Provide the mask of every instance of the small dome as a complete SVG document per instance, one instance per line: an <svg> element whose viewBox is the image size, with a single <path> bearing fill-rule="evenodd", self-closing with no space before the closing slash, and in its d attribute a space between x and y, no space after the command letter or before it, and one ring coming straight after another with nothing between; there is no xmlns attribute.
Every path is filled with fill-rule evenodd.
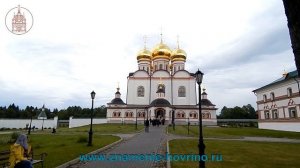
<svg viewBox="0 0 300 168"><path fill-rule="evenodd" d="M174 50L173 50L172 54L171 59L172 62L177 61L186 61L186 57L187 55L185 51L179 48Z"/></svg>
<svg viewBox="0 0 300 168"><path fill-rule="evenodd" d="M115 98L108 104L125 104L121 98Z"/></svg>
<svg viewBox="0 0 300 168"><path fill-rule="evenodd" d="M150 105L150 106L159 107L169 107L171 105L169 101L165 99L159 98L154 100L153 100Z"/></svg>
<svg viewBox="0 0 300 168"><path fill-rule="evenodd" d="M137 55L137 60L140 61L151 61L151 57L152 53L148 50L146 49L142 49L144 50L139 51Z"/></svg>
<svg viewBox="0 0 300 168"><path fill-rule="evenodd" d="M206 99L202 99L201 101L201 105L208 106L214 106L216 105L212 104L210 100ZM199 105L199 104L200 103L196 104Z"/></svg>
<svg viewBox="0 0 300 168"><path fill-rule="evenodd" d="M169 59L170 59L171 53L171 51L169 47L165 44L163 44L162 42L158 44L153 48L152 53L152 59L162 58Z"/></svg>

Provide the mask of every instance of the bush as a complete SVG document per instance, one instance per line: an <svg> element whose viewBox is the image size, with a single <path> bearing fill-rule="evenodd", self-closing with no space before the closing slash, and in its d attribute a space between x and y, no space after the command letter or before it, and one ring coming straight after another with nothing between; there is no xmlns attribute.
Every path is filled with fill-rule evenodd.
<svg viewBox="0 0 300 168"><path fill-rule="evenodd" d="M88 140L86 136L82 136L78 137L77 143L86 143Z"/></svg>
<svg viewBox="0 0 300 168"><path fill-rule="evenodd" d="M20 134L19 132L13 132L11 135L11 137L9 141L9 143L14 143L16 141Z"/></svg>

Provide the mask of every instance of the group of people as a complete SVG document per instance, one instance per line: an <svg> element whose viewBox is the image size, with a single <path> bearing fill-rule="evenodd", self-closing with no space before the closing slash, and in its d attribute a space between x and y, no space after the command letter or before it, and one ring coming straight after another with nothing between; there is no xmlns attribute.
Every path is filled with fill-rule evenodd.
<svg viewBox="0 0 300 168"><path fill-rule="evenodd" d="M145 132L149 132L149 127L151 123L153 125L151 126L155 126L159 127L160 124L164 125L165 123L165 119L163 118L157 119L159 118L153 119L150 118L150 120L147 119L145 122Z"/></svg>
<svg viewBox="0 0 300 168"><path fill-rule="evenodd" d="M165 123L165 119L163 118L159 119L157 118L152 120L150 117L150 122L152 125L153 126L158 126L158 128L160 124L164 125Z"/></svg>

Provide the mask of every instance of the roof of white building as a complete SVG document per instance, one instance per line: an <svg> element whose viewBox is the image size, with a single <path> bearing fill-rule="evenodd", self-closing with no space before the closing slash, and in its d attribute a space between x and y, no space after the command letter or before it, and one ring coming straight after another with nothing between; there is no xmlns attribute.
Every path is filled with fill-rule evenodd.
<svg viewBox="0 0 300 168"><path fill-rule="evenodd" d="M257 89L253 90L253 92L255 92L259 90L264 89L277 84L281 83L290 79L298 77L298 73L296 69L295 71L290 72L284 75L280 78L272 82L271 83Z"/></svg>

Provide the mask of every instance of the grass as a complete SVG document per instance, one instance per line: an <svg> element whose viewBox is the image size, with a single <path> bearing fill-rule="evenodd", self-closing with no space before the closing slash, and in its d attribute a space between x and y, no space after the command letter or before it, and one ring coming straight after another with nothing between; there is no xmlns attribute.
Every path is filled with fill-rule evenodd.
<svg viewBox="0 0 300 168"><path fill-rule="evenodd" d="M49 155L45 159L45 167L50 168L55 167L71 160L79 157L80 154L84 154L95 150L103 147L116 141L120 139L119 137L107 135L93 135L93 146L88 147L86 142L79 139L84 135L75 135L43 134L31 134L30 137L30 143L34 149L34 153L37 154L45 152ZM10 144L5 143L0 145L0 151L9 149ZM11 135L6 134L4 135L0 135L0 139L3 141L7 140ZM84 136L88 136L86 133ZM34 166L37 167L39 166Z"/></svg>
<svg viewBox="0 0 300 168"><path fill-rule="evenodd" d="M126 133L133 133L142 130L144 127L144 125L142 125L138 124L137 131L135 128L135 124L96 124L94 125L93 126L93 132L96 134L107 134ZM61 128L57 129L57 133L73 133L84 132L88 132L90 128L90 126L81 126L83 127L69 128Z"/></svg>
<svg viewBox="0 0 300 168"><path fill-rule="evenodd" d="M85 126L73 128L58 128L56 134L51 134L52 129L45 129L44 131L38 130L31 132L30 139L30 143L32 146L36 155L45 151L48 155L45 160L45 167L52 168L79 157L80 154L85 154L95 150L103 147L116 141L120 139L119 137L108 135L100 135L103 134L132 133L139 131L145 127L142 125L138 125L137 131L134 124L95 124L93 126L93 147L87 147L87 141L89 126ZM10 144L8 144L11 138L11 134L0 134L0 151L9 149ZM18 130L18 132L27 134L27 130L24 131Z"/></svg>
<svg viewBox="0 0 300 168"><path fill-rule="evenodd" d="M208 137L227 138L239 138L244 136L261 137L285 138L298 139L300 139L300 132L290 132L284 131L268 130L255 128L245 127L235 128L215 127L204 127L203 130L204 137ZM168 127L168 129L169 133L181 135L188 135L188 131L187 126L180 125L175 127L175 131L173 131L172 127ZM189 136L198 136L198 126L190 126L190 132Z"/></svg>
<svg viewBox="0 0 300 168"><path fill-rule="evenodd" d="M284 143L255 142L237 141L228 141L208 140L205 141L206 149L205 153L209 156L212 154L221 154L223 161L217 162L206 162L206 167L213 168L225 167L236 168L234 167L243 168L283 168L281 167L295 168L299 167L300 163L299 154L300 148L300 144ZM173 140L169 142L170 150L170 154L198 154L198 140L191 140L193 139L185 140ZM171 164L172 168L194 168L198 167L198 161L172 161Z"/></svg>

